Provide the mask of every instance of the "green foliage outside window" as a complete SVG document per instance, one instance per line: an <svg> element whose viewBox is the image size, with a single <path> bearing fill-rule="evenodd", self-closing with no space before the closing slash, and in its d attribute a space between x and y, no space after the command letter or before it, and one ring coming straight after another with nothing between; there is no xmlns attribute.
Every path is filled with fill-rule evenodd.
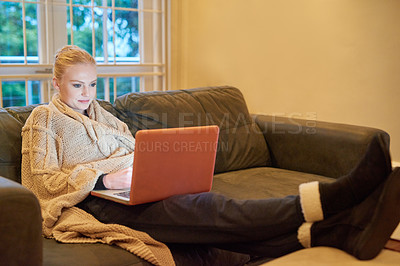
<svg viewBox="0 0 400 266"><path fill-rule="evenodd" d="M116 79L118 91L117 92L117 97L130 92L138 92L140 87L140 78L138 77L122 77ZM97 83L97 98L100 99L105 99L105 79L103 78L98 78ZM113 103L114 95L114 79L110 77L109 82L110 102Z"/></svg>
<svg viewBox="0 0 400 266"><path fill-rule="evenodd" d="M2 64L9 63L24 64L23 11L22 3L1 1L0 6L0 59ZM138 15L137 11L115 10L115 55L117 59L122 57L134 62L138 62L139 46ZM105 57L104 51L105 47L103 37L104 30L107 31L107 49L109 61L113 60L114 54L113 39L112 16L111 9L94 8L95 54L97 60ZM73 43L92 53L92 13L90 8L73 7ZM28 63L39 63L38 56L39 31L38 26L38 4L25 2L26 47L28 59ZM26 102L26 96L25 81L2 81L3 106L24 106ZM117 78L117 95L139 90L140 77ZM40 81L28 81L29 103L40 103ZM138 8L138 0L115 0L115 7L121 7ZM69 7L66 6L68 43L72 43ZM104 79L98 79L98 98L104 99ZM112 102L114 97L113 84L114 80L110 77L109 82L110 99ZM74 4L91 5L91 0L72 0ZM95 7L102 5L103 0L94 0ZM111 0L107 0L107 6L111 8ZM107 19L107 29L105 24L103 19Z"/></svg>
<svg viewBox="0 0 400 266"><path fill-rule="evenodd" d="M3 81L2 83L3 99L3 105L4 107L13 106L24 106L26 102L25 95L25 82L23 81Z"/></svg>
<svg viewBox="0 0 400 266"><path fill-rule="evenodd" d="M10 2L0 2L0 56L24 56L23 36L22 3ZM26 26L27 52L27 56L38 56L38 47L37 14L37 4L25 4ZM13 61L13 63L23 63L23 59L17 62ZM2 63L11 63L6 61L2 60Z"/></svg>
<svg viewBox="0 0 400 266"><path fill-rule="evenodd" d="M116 46L115 53L115 57L137 57L139 52L138 12L121 10L115 10L115 42ZM94 8L94 18L95 44L96 50L94 55L101 58L104 57L104 48L105 50L103 36L105 30L107 33L107 50L110 62L114 56L112 18L112 14L111 9ZM80 7L73 7L73 17L72 21L73 39L73 43L93 54L92 25L92 13L90 8ZM137 8L137 0L133 1L121 1L115 1L115 7L126 7ZM68 43L72 43L70 8L67 6L67 17ZM85 5L91 5L91 0L82 0L78 3ZM104 18L106 18L107 23L104 23Z"/></svg>

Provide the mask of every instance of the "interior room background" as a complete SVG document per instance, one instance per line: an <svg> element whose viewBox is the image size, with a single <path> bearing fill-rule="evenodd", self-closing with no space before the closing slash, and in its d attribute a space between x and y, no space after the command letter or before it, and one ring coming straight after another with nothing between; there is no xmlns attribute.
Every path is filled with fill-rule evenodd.
<svg viewBox="0 0 400 266"><path fill-rule="evenodd" d="M175 89L228 84L240 88L243 93L251 112L295 117L374 127L387 131L391 136L392 159L397 165L400 160L400 6L399 0L212 0L172 0L171 11L171 60L172 64L171 79L171 87Z"/></svg>
<svg viewBox="0 0 400 266"><path fill-rule="evenodd" d="M400 161L399 89L400 85L400 0L131 0L53 0L43 1L1 0L0 5L2 11L0 33L4 34L6 28L17 20L19 31L9 30L9 37L0 39L0 100L2 104L8 93L15 93L17 86L22 94L34 94L29 88L37 89L36 97L21 97L23 103L47 102L52 93L51 78L51 59L57 49L71 41L93 52L99 62L98 97L111 101L121 94L132 91L179 89L207 86L230 85L237 87L242 91L247 102L250 112L273 115L367 126L383 129L391 135L391 146L392 158L397 166ZM16 41L21 45L23 39L26 44L17 54L10 54L13 60L21 56L20 66L6 67L8 53L14 49ZM38 59L41 65L27 65L27 61ZM34 45L37 45L36 56L28 58ZM10 6L18 6L15 12L11 11ZM22 32L23 23L27 34L23 36Z"/></svg>

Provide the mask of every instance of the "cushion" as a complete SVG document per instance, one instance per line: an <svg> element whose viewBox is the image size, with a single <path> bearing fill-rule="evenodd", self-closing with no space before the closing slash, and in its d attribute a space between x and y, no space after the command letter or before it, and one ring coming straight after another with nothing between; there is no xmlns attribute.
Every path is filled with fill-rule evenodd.
<svg viewBox="0 0 400 266"><path fill-rule="evenodd" d="M100 265L108 266L131 265L150 266L152 265L129 252L119 247L100 243L92 244L68 244L60 243L53 239L43 239L43 266L72 265L83 265L102 266Z"/></svg>
<svg viewBox="0 0 400 266"><path fill-rule="evenodd" d="M21 130L23 123L19 121L14 117L8 113L4 108L0 108L0 140L1 138L0 147L0 175L8 178L12 180L20 183L21 150Z"/></svg>
<svg viewBox="0 0 400 266"><path fill-rule="evenodd" d="M21 181L20 173L21 161L21 147L22 143L21 132L23 126L26 120L29 116L31 112L37 105L29 105L31 106L18 107L14 107L0 108L0 137L1 141L0 146L0 175L8 178L12 180L20 183Z"/></svg>
<svg viewBox="0 0 400 266"><path fill-rule="evenodd" d="M33 109L42 104L33 104L35 105L21 106L13 107L9 107L5 108L6 111L16 119L23 125L24 125L26 121Z"/></svg>
<svg viewBox="0 0 400 266"><path fill-rule="evenodd" d="M151 264L123 249L117 246L98 243L94 244L68 244L60 243L53 239L43 239L43 265L53 266L62 265L84 265L109 266L113 265L117 266L124 265L150 266ZM237 266L246 264L250 259L249 255L227 251L203 245L169 244L169 247L172 253L177 266L196 265L222 265Z"/></svg>
<svg viewBox="0 0 400 266"><path fill-rule="evenodd" d="M256 167L258 168L245 169L223 173L215 175L213 180L212 191L232 198L241 199L281 198L290 195L298 195L298 188L300 184L313 181L326 182L333 182L335 179L318 175L270 167Z"/></svg>
<svg viewBox="0 0 400 266"><path fill-rule="evenodd" d="M127 123L134 136L137 130L147 129L212 125L218 125L220 129L219 142L216 160L215 173L259 166L266 166L271 164L268 148L262 133L250 116L242 94L239 90L233 87L224 86L160 92L151 92L131 93L118 97L115 102L115 107L119 112L119 118Z"/></svg>

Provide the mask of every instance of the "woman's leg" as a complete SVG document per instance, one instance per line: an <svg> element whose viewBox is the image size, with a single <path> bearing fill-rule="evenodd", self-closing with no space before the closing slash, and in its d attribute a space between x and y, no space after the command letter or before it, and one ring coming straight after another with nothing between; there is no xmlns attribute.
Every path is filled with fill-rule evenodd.
<svg viewBox="0 0 400 266"><path fill-rule="evenodd" d="M252 256L260 256L264 257L273 258L279 257L287 254L304 248L298 240L298 232L294 232L271 239L263 241L257 241L238 243L217 245L218 248L251 255Z"/></svg>
<svg viewBox="0 0 400 266"><path fill-rule="evenodd" d="M335 182L329 184L309 183L300 186L300 196L291 196L279 199L247 200L237 200L228 198L218 194L208 193L175 196L159 202L134 206L127 206L91 196L77 206L92 214L99 220L105 223L117 223L146 232L154 238L165 243L177 243L208 244L216 246L258 242L271 249L274 254L289 252L300 247L297 239L297 230L306 218L307 222L314 222L338 215L367 198L376 187L384 183L391 171L390 156L378 137L371 142L364 157L356 168L348 175L340 178ZM299 238L307 231L303 225L299 232ZM367 208L375 209L377 204L373 204ZM346 237L340 238L339 243L344 242ZM396 203L400 202L400 198L393 201ZM379 238L385 240L386 235ZM256 248L249 251L253 251L257 253ZM377 223L381 222L378 216ZM363 219L369 219L368 215ZM251 243L247 247L251 249ZM309 246L306 242L302 244ZM320 243L314 239L315 243Z"/></svg>
<svg viewBox="0 0 400 266"><path fill-rule="evenodd" d="M298 196L290 196L279 199L245 200L239 200L231 199L219 194L209 193L174 196L163 201L135 206L127 206L91 196L77 206L94 215L99 220L105 223L118 223L147 233L157 240L167 243L185 243L218 245L251 242L255 241L260 242L267 241L270 248L274 243L275 238L277 246L299 246L296 238L287 238L288 241L295 241L295 243L283 243L285 239L279 237L291 234L296 234L298 228L304 221Z"/></svg>
<svg viewBox="0 0 400 266"><path fill-rule="evenodd" d="M330 217L325 220L313 223L306 223L299 228L299 239L304 247L327 246L338 248L362 260L368 260L373 258L378 255L387 242L400 221L400 168L396 168L384 183L380 184L373 193L368 196L363 202L349 209Z"/></svg>
<svg viewBox="0 0 400 266"><path fill-rule="evenodd" d="M386 147L381 135L377 135L371 140L363 157L355 168L347 175L338 178L335 182L327 183L323 183L313 182L300 185L299 189L302 208L305 210L304 215L307 222L313 222L322 220L354 206L360 203L372 193L380 184L384 183L389 175L392 171L391 161L388 147Z"/></svg>

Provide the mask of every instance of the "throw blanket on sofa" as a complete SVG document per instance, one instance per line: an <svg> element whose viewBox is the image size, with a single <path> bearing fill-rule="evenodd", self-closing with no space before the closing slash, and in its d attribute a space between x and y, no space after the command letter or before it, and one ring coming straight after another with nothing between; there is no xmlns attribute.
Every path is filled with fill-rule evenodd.
<svg viewBox="0 0 400 266"><path fill-rule="evenodd" d="M134 139L125 124L106 111L94 100L87 110L88 117L73 110L64 104L56 94L49 105L40 106L34 109L22 130L22 163L21 170L22 184L34 192L41 204L43 221L43 232L46 237L53 237L60 242L69 243L89 243L100 242L117 245L156 265L174 265L173 258L167 246L151 238L148 234L133 230L125 226L114 224L104 224L96 220L93 216L74 206L86 198L94 187L99 176L105 173L111 173L131 166L133 161Z"/></svg>

